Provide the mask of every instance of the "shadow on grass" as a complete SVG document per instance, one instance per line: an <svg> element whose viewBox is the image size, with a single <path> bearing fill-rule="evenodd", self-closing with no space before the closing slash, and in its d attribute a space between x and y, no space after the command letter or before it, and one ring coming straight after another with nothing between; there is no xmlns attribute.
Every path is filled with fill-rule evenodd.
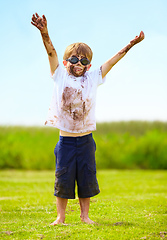
<svg viewBox="0 0 167 240"><path fill-rule="evenodd" d="M97 225L102 226L100 225L109 226L124 226L122 227L129 226L134 226L134 224L129 222L113 222L109 220L101 221L103 220L99 219L97 221Z"/></svg>

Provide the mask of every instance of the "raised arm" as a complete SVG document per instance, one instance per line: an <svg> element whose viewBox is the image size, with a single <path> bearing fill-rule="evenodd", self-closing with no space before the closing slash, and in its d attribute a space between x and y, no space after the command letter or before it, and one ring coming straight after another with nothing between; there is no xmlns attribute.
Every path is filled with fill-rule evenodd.
<svg viewBox="0 0 167 240"><path fill-rule="evenodd" d="M57 54L51 41L48 32L47 25L47 21L45 16L43 14L42 18L36 13L37 14L33 14L31 23L40 30L40 31L44 45L46 49L48 56L50 65L51 73L53 74L58 66L59 63L58 60Z"/></svg>
<svg viewBox="0 0 167 240"><path fill-rule="evenodd" d="M130 42L128 45L121 50L115 55L102 65L102 77L106 77L105 76L118 61L123 58L130 49L136 44L140 42L144 39L144 33L145 32L141 31L139 36L137 36L131 41Z"/></svg>

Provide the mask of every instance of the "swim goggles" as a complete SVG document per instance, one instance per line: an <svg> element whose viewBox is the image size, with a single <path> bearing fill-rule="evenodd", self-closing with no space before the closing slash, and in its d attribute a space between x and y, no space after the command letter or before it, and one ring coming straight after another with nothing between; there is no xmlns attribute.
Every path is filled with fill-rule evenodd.
<svg viewBox="0 0 167 240"><path fill-rule="evenodd" d="M75 64L79 62L80 61L82 65L86 66L86 65L90 64L90 61L85 57L83 57L83 58L79 60L76 56L72 56L72 57L66 60L67 62L68 60L71 64Z"/></svg>

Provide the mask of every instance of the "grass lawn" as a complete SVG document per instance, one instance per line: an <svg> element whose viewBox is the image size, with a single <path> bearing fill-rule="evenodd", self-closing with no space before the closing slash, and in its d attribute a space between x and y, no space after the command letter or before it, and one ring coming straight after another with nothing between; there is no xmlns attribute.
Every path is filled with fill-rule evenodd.
<svg viewBox="0 0 167 240"><path fill-rule="evenodd" d="M69 200L66 213L66 220L67 226L63 225L55 226L54 227L49 225L56 217L55 197L53 196L54 176L54 171L17 171L6 170L0 172L0 239L85 239L108 239L119 240L124 239L128 240L139 239L167 239L167 171L149 171L135 170L131 171L117 170L103 170L98 171L98 179L101 191L99 195L91 199L90 213L89 217L98 223L95 225L88 225L80 222L80 212L78 199L73 200Z"/></svg>

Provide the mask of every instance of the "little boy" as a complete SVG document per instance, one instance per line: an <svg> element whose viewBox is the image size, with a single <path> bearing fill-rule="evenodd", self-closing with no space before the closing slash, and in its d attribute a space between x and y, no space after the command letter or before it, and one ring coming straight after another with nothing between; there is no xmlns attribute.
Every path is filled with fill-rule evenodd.
<svg viewBox="0 0 167 240"><path fill-rule="evenodd" d="M44 15L41 18L37 13L32 16L32 24L39 29L48 55L51 72L54 82L54 91L52 101L49 110L48 118L44 125L56 127L60 130L60 137L54 151L56 158L56 170L55 191L57 210L57 219L50 225L54 225L64 223L65 219L65 210L67 205L68 199L75 199L75 181L77 181L79 202L81 211L81 221L89 224L94 223L88 216L90 200L90 198L96 195L100 192L96 176L96 170L95 157L96 145L92 136L92 131L96 130L95 113L95 102L97 85L104 83L106 75L117 62L136 44L144 39L144 33L141 31L139 36L136 36L129 44L101 66L100 68L91 72L88 72L91 66L91 62L93 53L89 46L83 43L76 43L72 44L66 48L63 59L63 62L65 69L59 65L57 54L48 35L47 21Z"/></svg>

